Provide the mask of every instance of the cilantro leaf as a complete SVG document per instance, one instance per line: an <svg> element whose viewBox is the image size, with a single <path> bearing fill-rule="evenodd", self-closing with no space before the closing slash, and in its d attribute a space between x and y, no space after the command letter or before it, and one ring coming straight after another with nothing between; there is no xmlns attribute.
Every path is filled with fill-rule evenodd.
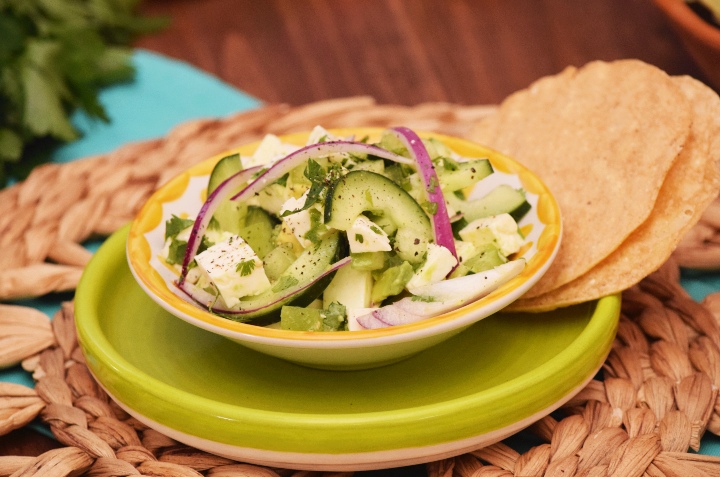
<svg viewBox="0 0 720 477"><path fill-rule="evenodd" d="M255 260L249 259L247 260L243 260L239 262L236 266L236 271L239 272L241 277L248 276L252 274L256 266Z"/></svg>
<svg viewBox="0 0 720 477"><path fill-rule="evenodd" d="M338 302L331 302L327 309L324 309L321 314L323 321L323 331L336 331L346 328L347 316L346 307Z"/></svg>
<svg viewBox="0 0 720 477"><path fill-rule="evenodd" d="M328 231L327 226L323 223L322 218L322 214L319 210L315 209L310 209L309 212L311 224L311 227L305 235L304 238L311 241L315 245L319 244L326 235Z"/></svg>
<svg viewBox="0 0 720 477"><path fill-rule="evenodd" d="M60 144L78 139L79 133L70 120L71 115L78 109L92 119L110 120L98 98L99 91L107 85L131 79L134 74L130 47L135 38L142 34L157 30L167 23L165 19L143 18L136 14L137 0L10 0L0 2L0 115L0 187L9 178L23 180L34 166L48 160L52 151Z"/></svg>
<svg viewBox="0 0 720 477"><path fill-rule="evenodd" d="M312 183L322 183L326 172L324 168L316 161L310 158L306 167L304 171L304 176Z"/></svg>
<svg viewBox="0 0 720 477"><path fill-rule="evenodd" d="M170 219L169 218L166 222L165 240L169 239L167 238L175 237L183 230L193 225L194 221L191 219L184 219L177 216L173 214Z"/></svg>
<svg viewBox="0 0 720 477"><path fill-rule="evenodd" d="M283 187L286 187L287 185L287 181L289 177L289 173L287 173L285 174L275 181L275 183Z"/></svg>
<svg viewBox="0 0 720 477"><path fill-rule="evenodd" d="M181 264L183 261L186 253L187 247L187 242L173 239L170 244L167 259L166 257L166 262L170 264Z"/></svg>
<svg viewBox="0 0 720 477"><path fill-rule="evenodd" d="M283 212L280 217L291 215L310 208L316 203L322 201L328 189L342 177L342 167L335 165L330 167L327 171L315 160L309 159L306 167L304 171L304 176L312 183L306 194L306 199L302 207L298 209Z"/></svg>

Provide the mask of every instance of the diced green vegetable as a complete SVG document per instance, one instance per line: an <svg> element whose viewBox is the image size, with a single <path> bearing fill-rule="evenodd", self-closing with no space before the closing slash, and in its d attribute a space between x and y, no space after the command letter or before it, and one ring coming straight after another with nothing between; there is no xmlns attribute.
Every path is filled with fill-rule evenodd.
<svg viewBox="0 0 720 477"><path fill-rule="evenodd" d="M375 303L380 303L388 297L400 294L413 276L414 270L412 266L409 262L405 261L400 265L389 268L383 272L379 279L374 284L372 292L372 301Z"/></svg>
<svg viewBox="0 0 720 477"><path fill-rule="evenodd" d="M333 302L327 310L306 307L288 306L283 307L281 314L281 319L280 323L281 329L297 331L310 331L321 332L338 331L346 328L347 319L345 307Z"/></svg>

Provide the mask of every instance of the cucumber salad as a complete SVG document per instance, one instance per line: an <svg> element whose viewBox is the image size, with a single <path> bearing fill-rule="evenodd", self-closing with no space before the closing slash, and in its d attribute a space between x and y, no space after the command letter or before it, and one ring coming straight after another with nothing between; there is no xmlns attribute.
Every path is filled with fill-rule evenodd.
<svg viewBox="0 0 720 477"><path fill-rule="evenodd" d="M519 274L526 265L521 255L526 244L517 222L531 209L523 191L502 183L468 199L468 192L494 171L488 158L463 158L436 139L422 139L410 129L401 126L384 131L379 142L369 143L367 138L340 138L318 126L312 131L305 148L287 144L274 135L266 135L252 156L230 155L219 160L210 176L206 200L195 217L173 216L165 224L165 246L160 257L179 275L174 285L193 301L215 314L236 321L300 331L355 331L410 323L445 313L481 298Z"/></svg>

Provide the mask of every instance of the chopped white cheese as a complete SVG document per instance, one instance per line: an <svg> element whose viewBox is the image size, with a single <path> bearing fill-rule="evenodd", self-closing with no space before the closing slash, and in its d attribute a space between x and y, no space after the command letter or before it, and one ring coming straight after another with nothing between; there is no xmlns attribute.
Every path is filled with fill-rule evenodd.
<svg viewBox="0 0 720 477"><path fill-rule="evenodd" d="M275 135L271 134L267 134L260 143L252 156L241 156L241 160L242 164L245 169L261 165L266 165L282 158L298 149L298 147L283 142Z"/></svg>
<svg viewBox="0 0 720 477"><path fill-rule="evenodd" d="M212 245L228 241L228 240L235 235L231 232L213 229L207 229L204 234L205 237Z"/></svg>
<svg viewBox="0 0 720 477"><path fill-rule="evenodd" d="M439 282L443 280L452 270L457 265L457 261L448 248L439 245L430 243L428 246L426 261L415 273L407 284L407 289L415 288Z"/></svg>
<svg viewBox="0 0 720 477"><path fill-rule="evenodd" d="M369 252L388 251L392 250L388 236L381 228L365 216L359 215L353 222L347 231L347 236L351 253L360 253Z"/></svg>
<svg viewBox="0 0 720 477"><path fill-rule="evenodd" d="M214 245L195 257L198 266L203 270L207 277L217 289L222 299L228 307L234 307L244 296L255 296L269 289L270 283L264 271L263 263L248 244L239 236L233 235L228 240Z"/></svg>
<svg viewBox="0 0 720 477"><path fill-rule="evenodd" d="M317 125L311 132L309 136L306 144L310 145L318 143L322 140L322 142L336 141L341 139L340 138L329 133L326 129L321 126Z"/></svg>
<svg viewBox="0 0 720 477"><path fill-rule="evenodd" d="M312 227L312 223L309 210L302 210L302 211L282 217L282 232L294 236L303 247L307 248L312 242L304 237ZM307 193L296 199L292 197L285 202L280 209L279 216L287 211L291 211L301 209L305 204Z"/></svg>
<svg viewBox="0 0 720 477"><path fill-rule="evenodd" d="M458 233L463 240L471 242L477 247L482 248L483 242L487 245L488 239L494 240L503 255L507 256L518 251L521 248L525 241L519 231L517 223L510 214L498 214L500 215L477 219L471 222Z"/></svg>

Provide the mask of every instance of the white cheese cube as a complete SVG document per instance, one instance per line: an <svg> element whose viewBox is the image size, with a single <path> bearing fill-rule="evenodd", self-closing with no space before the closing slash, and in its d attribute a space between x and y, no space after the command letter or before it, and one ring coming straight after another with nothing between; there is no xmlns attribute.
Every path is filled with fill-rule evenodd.
<svg viewBox="0 0 720 477"><path fill-rule="evenodd" d="M340 140L340 138L329 133L326 129L321 126L317 125L311 132L308 138L306 145L310 145L318 143L322 140L322 142L327 142Z"/></svg>
<svg viewBox="0 0 720 477"><path fill-rule="evenodd" d="M478 247L482 246L480 242L485 241L487 244L487 238L490 234L503 255L507 256L518 251L526 241L519 232L518 226L516 222L510 214L498 214L500 215L477 219L471 222L459 232L460 237L464 240L472 242Z"/></svg>
<svg viewBox="0 0 720 477"><path fill-rule="evenodd" d="M263 263L248 244L241 237L233 235L228 240L214 245L195 257L197 263L217 289L222 299L229 308L237 304L242 297L258 295L270 288L270 283L264 271Z"/></svg>
<svg viewBox="0 0 720 477"><path fill-rule="evenodd" d="M359 215L353 222L347 231L347 236L351 253L377 252L382 251L391 251L392 249L388 236L381 228L365 216Z"/></svg>
<svg viewBox="0 0 720 477"><path fill-rule="evenodd" d="M299 147L284 143L275 135L271 134L267 134L261 141L256 150L252 156L241 156L241 160L242 164L245 169L261 165L265 165L276 161L295 151Z"/></svg>
<svg viewBox="0 0 720 477"><path fill-rule="evenodd" d="M302 246L303 248L307 248L312 242L304 237L312 227L312 222L309 210L302 210L302 211L282 217L282 232L293 235ZM296 199L291 197L282 206L279 213L280 216L287 211L291 211L301 209L305 204L307 193Z"/></svg>
<svg viewBox="0 0 720 477"><path fill-rule="evenodd" d="M430 243L428 246L426 261L415 273L406 286L408 290L419 287L436 283L444 279L452 270L457 265L457 261L448 248L442 246Z"/></svg>
<svg viewBox="0 0 720 477"><path fill-rule="evenodd" d="M205 237L212 245L228 241L235 235L230 232L219 230L211 229L207 229L204 234Z"/></svg>

